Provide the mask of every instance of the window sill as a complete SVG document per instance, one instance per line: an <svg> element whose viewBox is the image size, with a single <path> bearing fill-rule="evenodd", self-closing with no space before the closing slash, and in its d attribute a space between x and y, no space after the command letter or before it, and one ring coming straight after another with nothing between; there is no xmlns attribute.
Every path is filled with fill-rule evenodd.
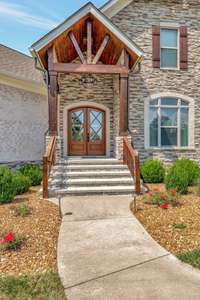
<svg viewBox="0 0 200 300"><path fill-rule="evenodd" d="M164 67L160 67L160 70L168 71L166 70L173 71L178 71L181 69L177 67L178 68L170 68Z"/></svg>
<svg viewBox="0 0 200 300"><path fill-rule="evenodd" d="M156 147L145 147L145 150L150 151L194 151L196 150L195 147L164 147L160 148Z"/></svg>

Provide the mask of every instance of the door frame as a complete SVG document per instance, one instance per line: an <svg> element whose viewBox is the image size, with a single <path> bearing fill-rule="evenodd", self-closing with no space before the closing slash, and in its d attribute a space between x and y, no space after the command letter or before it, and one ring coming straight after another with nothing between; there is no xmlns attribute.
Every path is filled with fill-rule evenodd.
<svg viewBox="0 0 200 300"><path fill-rule="evenodd" d="M84 127L84 137L85 135L85 138L88 133L89 128L90 124L90 110L95 110L102 113L103 118L102 119L102 143L104 150L104 154L98 155L100 154L89 154L89 144L93 142L85 141L84 145L85 144L87 154L84 155L84 154L81 156L105 156L106 154L106 114L105 110L99 108L88 106L82 106L81 104L81 106L68 110L68 118L70 118L69 117L73 111L80 110L82 110L84 115L85 122ZM69 119L68 120L68 125L67 123L68 129L68 153L70 153L70 147L72 142L71 137L71 127L72 129L71 119ZM71 156L73 156L73 154L68 154ZM78 156L80 155L75 155Z"/></svg>
<svg viewBox="0 0 200 300"><path fill-rule="evenodd" d="M69 155L68 148L68 115L70 110L75 109L79 107L87 107L99 109L105 111L105 117L106 121L105 124L106 128L105 135L106 135L105 148L106 157L110 157L110 142L111 138L110 131L111 128L110 123L110 109L107 107L101 104L96 103L87 101L80 101L82 102L73 103L75 104L66 105L63 110L63 130L62 134L63 142L63 154L64 156L68 156Z"/></svg>

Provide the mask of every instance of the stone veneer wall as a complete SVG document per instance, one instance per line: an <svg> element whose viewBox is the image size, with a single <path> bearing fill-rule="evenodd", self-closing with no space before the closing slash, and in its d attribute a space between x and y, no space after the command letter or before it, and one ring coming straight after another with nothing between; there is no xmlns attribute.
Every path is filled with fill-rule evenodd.
<svg viewBox="0 0 200 300"><path fill-rule="evenodd" d="M141 64L141 70L136 74L131 74L130 79L129 119L129 127L131 131L135 147L139 152L142 160L148 157L153 157L162 159L166 162L170 162L175 159L182 156L187 156L196 160L200 161L200 58L199 54L200 44L200 6L198 0L189 1L185 0L181 1L169 0L134 0L132 3L118 13L112 20L118 27L143 49L145 56ZM167 151L161 150L145 150L144 143L144 101L151 95L164 92L169 92L178 93L193 98L195 103L195 130L194 134L195 146L195 150L171 150ZM175 71L152 69L152 25L159 25L160 22L171 22L188 26L189 63L187 71L181 70Z"/></svg>
<svg viewBox="0 0 200 300"><path fill-rule="evenodd" d="M61 156L65 155L64 139L64 135L68 133L65 132L66 125L65 127L64 112L66 107L70 105L76 104L85 101L95 104L96 103L103 105L110 110L110 146L111 156L115 155L115 141L116 129L118 121L113 121L118 115L116 112L117 108L116 103L116 98L117 98L114 87L114 83L113 76L109 75L93 75L95 79L95 82L90 84L83 84L81 81L82 75L66 74L59 74L59 87L60 91L59 102L59 134L61 138Z"/></svg>
<svg viewBox="0 0 200 300"><path fill-rule="evenodd" d="M27 91L1 84L0 85L0 164L6 164L15 167L26 162L37 162L41 161L44 150L44 136L48 126L48 112L47 97L36 93L27 92Z"/></svg>

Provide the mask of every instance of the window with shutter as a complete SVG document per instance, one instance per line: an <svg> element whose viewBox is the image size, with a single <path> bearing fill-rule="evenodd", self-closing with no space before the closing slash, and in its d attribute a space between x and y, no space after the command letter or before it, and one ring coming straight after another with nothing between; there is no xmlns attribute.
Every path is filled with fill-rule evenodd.
<svg viewBox="0 0 200 300"><path fill-rule="evenodd" d="M153 46L152 52L153 68L170 69L177 69L188 70L188 35L186 26L181 26L176 28L164 26L153 26L152 31L152 48Z"/></svg>

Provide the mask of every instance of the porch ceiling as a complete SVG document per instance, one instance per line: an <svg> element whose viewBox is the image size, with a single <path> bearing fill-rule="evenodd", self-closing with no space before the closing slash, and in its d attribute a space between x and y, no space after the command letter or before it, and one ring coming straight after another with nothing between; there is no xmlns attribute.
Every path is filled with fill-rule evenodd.
<svg viewBox="0 0 200 300"><path fill-rule="evenodd" d="M75 48L69 37L69 33L72 32L83 54L87 51L87 21L90 20L92 24L92 55L95 56L103 41L106 35L109 35L109 40L100 57L101 63L108 65L113 65L117 64L124 48L128 53L130 58L129 63L130 70L135 64L142 57L143 53L141 49L118 29L115 25L112 24L110 20L106 17L90 3L89 3L59 26L33 45L30 50L31 50L32 54L38 58L43 68L47 69L48 61L48 49L53 46L57 56L58 63L69 63L75 60L78 56Z"/></svg>

